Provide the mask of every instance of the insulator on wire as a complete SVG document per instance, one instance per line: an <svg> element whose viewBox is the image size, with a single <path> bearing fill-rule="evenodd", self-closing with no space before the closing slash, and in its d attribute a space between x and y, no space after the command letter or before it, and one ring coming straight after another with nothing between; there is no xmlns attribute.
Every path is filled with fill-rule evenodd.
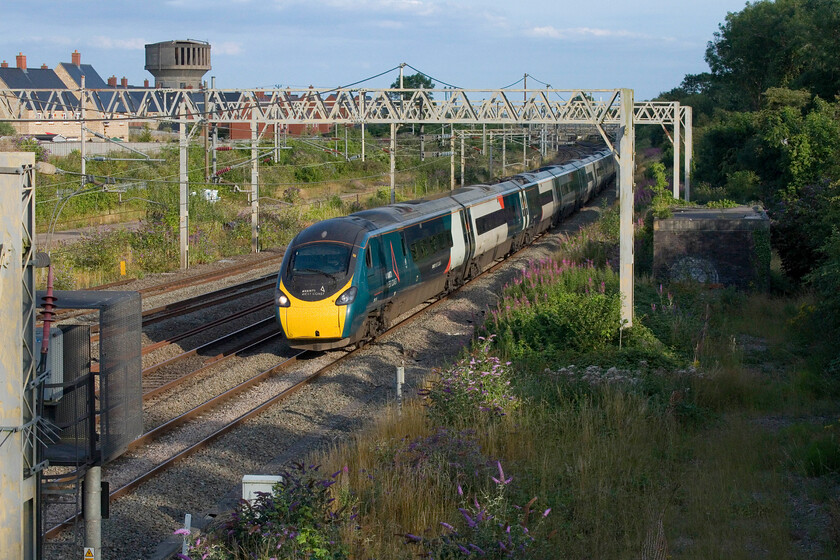
<svg viewBox="0 0 840 560"><path fill-rule="evenodd" d="M231 151L233 148L230 146L219 146L215 148L218 151Z"/></svg>
<svg viewBox="0 0 840 560"><path fill-rule="evenodd" d="M218 176L231 170L232 168L229 166L228 166L218 170L215 174L217 176Z"/></svg>

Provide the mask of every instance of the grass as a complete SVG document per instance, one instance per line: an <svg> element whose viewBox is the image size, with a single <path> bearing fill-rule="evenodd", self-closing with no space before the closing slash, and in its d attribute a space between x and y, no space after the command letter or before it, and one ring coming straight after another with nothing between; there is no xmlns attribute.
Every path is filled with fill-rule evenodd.
<svg viewBox="0 0 840 560"><path fill-rule="evenodd" d="M617 289L611 258L615 242L610 208L602 220L561 243L553 263L534 263L500 295L501 307L489 314L480 339L454 364L430 374L418 399L407 401L401 413L389 408L374 426L308 460L339 476L332 488L337 504L354 509L355 517L341 528L342 558L364 559L455 558L769 558L835 558L840 552L840 394L830 350L817 343L820 336L809 294L747 294L687 284L660 285L646 277L637 278L635 326L618 337L618 310L612 305L589 305L588 301L608 301ZM562 321L549 321L551 315L598 325L601 336L577 340ZM557 328L563 338L519 336L531 329ZM484 375L503 363L505 369L493 385ZM499 408L485 404L491 399L512 405ZM255 549L257 559L272 557Z"/></svg>

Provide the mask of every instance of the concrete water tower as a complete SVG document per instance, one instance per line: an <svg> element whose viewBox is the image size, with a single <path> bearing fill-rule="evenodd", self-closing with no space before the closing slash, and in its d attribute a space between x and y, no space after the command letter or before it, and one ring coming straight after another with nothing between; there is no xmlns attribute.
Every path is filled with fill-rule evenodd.
<svg viewBox="0 0 840 560"><path fill-rule="evenodd" d="M210 56L211 45L207 42L187 39L162 42L145 45L146 56L145 69L155 77L155 87L182 89L193 88L198 89L201 85L203 75L212 68Z"/></svg>

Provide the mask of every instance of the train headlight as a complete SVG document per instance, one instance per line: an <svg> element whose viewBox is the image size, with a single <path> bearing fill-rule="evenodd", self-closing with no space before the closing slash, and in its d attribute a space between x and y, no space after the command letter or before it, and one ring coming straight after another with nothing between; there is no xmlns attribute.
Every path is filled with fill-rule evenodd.
<svg viewBox="0 0 840 560"><path fill-rule="evenodd" d="M288 297L280 290L275 290L275 302L278 307L290 307L290 301Z"/></svg>
<svg viewBox="0 0 840 560"><path fill-rule="evenodd" d="M357 292L357 287L353 286L341 294L337 299L335 303L338 306L348 305L352 303L355 299Z"/></svg>

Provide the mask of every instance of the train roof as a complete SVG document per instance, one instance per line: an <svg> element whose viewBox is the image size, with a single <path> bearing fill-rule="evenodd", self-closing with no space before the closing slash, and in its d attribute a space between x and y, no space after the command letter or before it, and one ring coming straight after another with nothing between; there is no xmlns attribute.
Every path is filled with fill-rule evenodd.
<svg viewBox="0 0 840 560"><path fill-rule="evenodd" d="M354 245L360 244L365 232L376 229L375 225L368 220L353 215L342 217L334 218L315 223L300 232L293 241L294 246L316 242L332 241Z"/></svg>

